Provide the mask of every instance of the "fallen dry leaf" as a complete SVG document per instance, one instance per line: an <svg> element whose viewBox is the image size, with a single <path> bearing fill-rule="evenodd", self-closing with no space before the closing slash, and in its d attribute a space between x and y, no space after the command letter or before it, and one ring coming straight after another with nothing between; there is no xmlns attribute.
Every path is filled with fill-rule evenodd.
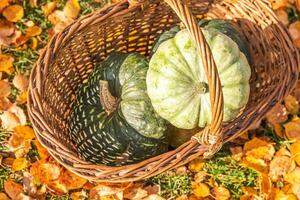
<svg viewBox="0 0 300 200"><path fill-rule="evenodd" d="M192 185L193 194L197 197L199 198L208 197L210 194L210 189L208 185L204 183L197 183L193 182Z"/></svg>
<svg viewBox="0 0 300 200"><path fill-rule="evenodd" d="M269 168L269 176L273 182L275 182L279 180L280 178L284 176L291 171L296 167L294 162L290 157L286 156L275 156L273 160L271 162Z"/></svg>
<svg viewBox="0 0 300 200"><path fill-rule="evenodd" d="M45 16L47 16L53 12L55 10L56 6L56 2L48 2L48 3L42 6L41 8Z"/></svg>
<svg viewBox="0 0 300 200"><path fill-rule="evenodd" d="M31 43L30 44L30 48L34 50L37 49L38 45L38 41L37 38L33 37L31 39L30 37Z"/></svg>
<svg viewBox="0 0 300 200"><path fill-rule="evenodd" d="M63 11L57 10L56 10L48 16L48 20L54 25L54 29L53 29L56 33L61 31L65 27L72 22L73 22L73 19L69 18L66 17Z"/></svg>
<svg viewBox="0 0 300 200"><path fill-rule="evenodd" d="M23 192L23 188L22 185L21 185L17 183L12 180L9 179L4 182L4 189L7 195L12 199L16 199L19 194Z"/></svg>
<svg viewBox="0 0 300 200"><path fill-rule="evenodd" d="M1 192L0 195L0 200L10 200L10 199L5 193Z"/></svg>
<svg viewBox="0 0 300 200"><path fill-rule="evenodd" d="M286 122L288 119L288 112L286 108L286 107L279 103L278 103L267 113L266 117L267 123L268 121L271 125L280 124Z"/></svg>
<svg viewBox="0 0 300 200"><path fill-rule="evenodd" d="M11 131L17 126L21 125L25 125L27 122L26 116L23 110L15 104L14 104L6 111L4 111L1 115L0 113L0 118L2 122L2 127L10 131Z"/></svg>
<svg viewBox="0 0 300 200"><path fill-rule="evenodd" d="M44 183L48 185L51 182L58 179L60 175L61 171L61 169L57 164L51 163L47 163L43 161L38 161L34 163L33 163L30 169L30 171L34 178L37 184L38 183Z"/></svg>
<svg viewBox="0 0 300 200"><path fill-rule="evenodd" d="M299 200L300 198L300 184L296 184L292 186L292 191L294 195L295 193L295 197L296 195Z"/></svg>
<svg viewBox="0 0 300 200"><path fill-rule="evenodd" d="M27 102L28 92L29 91L24 91L22 92L17 96L16 103L19 105L25 104Z"/></svg>
<svg viewBox="0 0 300 200"><path fill-rule="evenodd" d="M156 194L151 194L153 195L149 195L148 197L141 199L144 200L164 200L166 199Z"/></svg>
<svg viewBox="0 0 300 200"><path fill-rule="evenodd" d="M204 164L204 160L200 158L197 158L195 159L189 163L188 167L190 171L195 172L203 171L201 170L203 169L205 162Z"/></svg>
<svg viewBox="0 0 300 200"><path fill-rule="evenodd" d="M238 146L236 147L230 147L230 151L232 155L232 158L237 161L240 161L243 155L243 151L242 147Z"/></svg>
<svg viewBox="0 0 300 200"><path fill-rule="evenodd" d="M216 200L229 200L231 196L230 193L230 191L226 188L221 186L219 187L214 187L213 189L213 193Z"/></svg>
<svg viewBox="0 0 300 200"><path fill-rule="evenodd" d="M0 72L4 72L10 75L11 75L14 69L13 70L13 66L14 58L8 55L0 54Z"/></svg>
<svg viewBox="0 0 300 200"><path fill-rule="evenodd" d="M290 172L284 176L284 180L293 185L296 184L300 184L300 168L298 167L297 167L291 172Z"/></svg>
<svg viewBox="0 0 300 200"><path fill-rule="evenodd" d="M36 196L37 194L38 188L34 183L34 178L30 173L25 171L23 174L23 184L24 192L27 192L25 193L31 196Z"/></svg>
<svg viewBox="0 0 300 200"><path fill-rule="evenodd" d="M19 171L23 170L28 166L28 162L26 158L19 158L15 159L12 165L12 170L15 171Z"/></svg>
<svg viewBox="0 0 300 200"><path fill-rule="evenodd" d="M275 200L297 200L297 197L293 194L286 194L282 191L278 191L280 192L277 192L275 196Z"/></svg>
<svg viewBox="0 0 300 200"><path fill-rule="evenodd" d="M281 8L287 7L289 4L289 0L274 0L270 1L272 2L272 8L275 10Z"/></svg>
<svg viewBox="0 0 300 200"><path fill-rule="evenodd" d="M55 180L48 182L46 185L49 190L58 195L62 195L67 193L68 191L68 190L65 184L60 182L59 180Z"/></svg>
<svg viewBox="0 0 300 200"><path fill-rule="evenodd" d="M9 5L9 0L0 0L0 12L2 7L3 8Z"/></svg>
<svg viewBox="0 0 300 200"><path fill-rule="evenodd" d="M87 183L87 180L78 176L75 174L67 170L63 170L65 171L62 171L60 178L59 176L59 181L65 185L66 185L67 190L71 190L78 189L82 187Z"/></svg>
<svg viewBox="0 0 300 200"><path fill-rule="evenodd" d="M2 97L0 97L0 112L6 111L13 105L10 101L9 99Z"/></svg>
<svg viewBox="0 0 300 200"><path fill-rule="evenodd" d="M298 166L300 166L300 141L297 141L290 146L290 151L293 159L294 159Z"/></svg>
<svg viewBox="0 0 300 200"><path fill-rule="evenodd" d="M78 2L78 0L68 0L63 10L64 13L67 18L76 19L78 17L80 10L80 6Z"/></svg>
<svg viewBox="0 0 300 200"><path fill-rule="evenodd" d="M288 95L288 96L284 98L284 102L285 106L287 109L289 113L293 114L297 114L299 111L300 106L298 100L296 99L297 98L291 95Z"/></svg>
<svg viewBox="0 0 300 200"><path fill-rule="evenodd" d="M289 22L288 15L285 9L282 8L277 10L276 9L275 13L279 20L281 22L286 26L290 23Z"/></svg>
<svg viewBox="0 0 300 200"><path fill-rule="evenodd" d="M134 200L139 200L144 198L148 196L148 192L142 188L138 187L139 188L131 188L124 192L124 198Z"/></svg>
<svg viewBox="0 0 300 200"><path fill-rule="evenodd" d="M85 190L82 190L78 192L73 192L71 195L71 199L74 200L81 200L89 198L88 197L88 196Z"/></svg>
<svg viewBox="0 0 300 200"><path fill-rule="evenodd" d="M15 28L14 24L8 21L4 20L0 20L0 37L2 37L3 38L12 36L15 30Z"/></svg>
<svg viewBox="0 0 300 200"><path fill-rule="evenodd" d="M32 7L37 7L38 5L37 4L37 0L29 0L31 8Z"/></svg>
<svg viewBox="0 0 300 200"><path fill-rule="evenodd" d="M285 134L287 138L287 139L291 140L296 139L300 139L300 120L299 118L295 120L289 122L284 125L285 130Z"/></svg>
<svg viewBox="0 0 300 200"><path fill-rule="evenodd" d="M35 140L33 141L35 142L33 142L37 149L39 156L41 159L41 160L45 159L44 160L48 158L50 155L46 149L41 145L39 141Z"/></svg>
<svg viewBox="0 0 300 200"><path fill-rule="evenodd" d="M29 85L29 77L23 74L18 74L14 76L13 80L13 84L16 88L22 92L27 90Z"/></svg>
<svg viewBox="0 0 300 200"><path fill-rule="evenodd" d="M123 191L124 189L116 187L112 187L100 184L101 185L99 185L95 187L90 190L90 198L94 199L98 199L102 197L109 196L115 196L120 199L123 199Z"/></svg>
<svg viewBox="0 0 300 200"><path fill-rule="evenodd" d="M245 143L243 150L246 151L248 151L262 146L266 146L270 144L266 141L262 139L255 137L249 141Z"/></svg>
<svg viewBox="0 0 300 200"><path fill-rule="evenodd" d="M26 140L31 140L35 138L35 136L34 132L32 128L26 125L21 125L23 126L18 126L14 128L14 134L15 134L22 137Z"/></svg>
<svg viewBox="0 0 300 200"><path fill-rule="evenodd" d="M11 87L9 83L9 82L2 80L0 80L0 97L5 98L11 93Z"/></svg>
<svg viewBox="0 0 300 200"><path fill-rule="evenodd" d="M269 198L267 197L271 194L272 188L272 182L270 178L267 174L260 174L259 179L259 185L260 191L264 196L267 200Z"/></svg>
<svg viewBox="0 0 300 200"><path fill-rule="evenodd" d="M32 37L40 35L42 32L42 28L38 26L30 26L32 27L28 27L26 31L26 37Z"/></svg>
<svg viewBox="0 0 300 200"><path fill-rule="evenodd" d="M11 5L7 7L3 10L2 16L3 15L8 21L12 22L16 22L23 18L24 14L24 10L22 6L18 5Z"/></svg>

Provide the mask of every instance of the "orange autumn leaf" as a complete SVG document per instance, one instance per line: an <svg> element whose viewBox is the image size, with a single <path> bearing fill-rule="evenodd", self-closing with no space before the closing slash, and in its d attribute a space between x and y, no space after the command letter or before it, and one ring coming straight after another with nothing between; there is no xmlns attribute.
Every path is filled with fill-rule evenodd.
<svg viewBox="0 0 300 200"><path fill-rule="evenodd" d="M78 17L80 10L80 6L78 0L68 0L63 10L64 13L67 18L76 19Z"/></svg>
<svg viewBox="0 0 300 200"><path fill-rule="evenodd" d="M71 199L74 200L78 200L87 199L88 195L87 195L86 191L83 190L78 192L73 192L71 195Z"/></svg>
<svg viewBox="0 0 300 200"><path fill-rule="evenodd" d="M21 185L17 183L12 180L9 179L4 182L4 189L7 195L12 199L16 199L18 195L22 193L23 192L23 188L22 185Z"/></svg>
<svg viewBox="0 0 300 200"><path fill-rule="evenodd" d="M296 40L300 38L300 21L297 21L291 24L290 25L288 29L293 40Z"/></svg>
<svg viewBox="0 0 300 200"><path fill-rule="evenodd" d="M203 159L199 158L197 158L195 159L189 163L188 167L190 171L191 170L193 172L198 172L202 170L204 166L204 164L205 164Z"/></svg>
<svg viewBox="0 0 300 200"><path fill-rule="evenodd" d="M0 97L0 112L7 111L12 105L12 104L9 99L2 97Z"/></svg>
<svg viewBox="0 0 300 200"><path fill-rule="evenodd" d="M60 167L56 164L52 163L47 163L43 161L38 161L33 164L32 165L30 171L33 176L35 179L35 181L43 183L48 184L53 181L58 179L60 175L61 171Z"/></svg>
<svg viewBox="0 0 300 200"><path fill-rule="evenodd" d="M1 192L0 195L0 200L10 200L10 199L6 194Z"/></svg>
<svg viewBox="0 0 300 200"><path fill-rule="evenodd" d="M9 5L9 0L0 0L0 8L3 8Z"/></svg>
<svg viewBox="0 0 300 200"><path fill-rule="evenodd" d="M272 182L269 176L265 174L261 174L259 178L259 184L260 192L264 194L265 197L267 197L271 194L272 188Z"/></svg>
<svg viewBox="0 0 300 200"><path fill-rule="evenodd" d="M300 139L300 119L296 119L296 120L291 121L285 124L284 126L285 130L285 134L287 138L287 139L291 140L296 139Z"/></svg>
<svg viewBox="0 0 300 200"><path fill-rule="evenodd" d="M23 126L18 126L14 128L14 134L15 134L22 137L26 140L30 140L35 138L35 136L34 132L32 128L26 125L21 125Z"/></svg>
<svg viewBox="0 0 300 200"><path fill-rule="evenodd" d="M277 10L276 9L275 13L280 22L281 22L285 25L287 26L289 23L288 14L285 9L282 8Z"/></svg>
<svg viewBox="0 0 300 200"><path fill-rule="evenodd" d="M290 147L290 151L293 159L294 159L298 166L300 166L300 140L296 141L298 142L293 143Z"/></svg>
<svg viewBox="0 0 300 200"><path fill-rule="evenodd" d="M39 155L41 159L47 159L50 155L46 149L42 146L38 140L34 140L34 144L36 147Z"/></svg>
<svg viewBox="0 0 300 200"><path fill-rule="evenodd" d="M207 197L210 195L210 189L207 184L203 183L192 183L192 187L193 193L196 197L200 198Z"/></svg>
<svg viewBox="0 0 300 200"><path fill-rule="evenodd" d="M45 16L47 16L53 12L56 7L56 2L48 2L48 3L42 6L41 8Z"/></svg>
<svg viewBox="0 0 300 200"><path fill-rule="evenodd" d="M10 75L11 73L12 75L13 70L13 66L14 58L8 55L0 54L0 72L4 72Z"/></svg>
<svg viewBox="0 0 300 200"><path fill-rule="evenodd" d="M226 188L221 186L219 187L214 187L213 189L213 193L216 200L229 200L231 196L229 190Z"/></svg>
<svg viewBox="0 0 300 200"><path fill-rule="evenodd" d="M9 82L2 80L0 80L0 97L2 97L6 98L11 92L11 87L9 83Z"/></svg>
<svg viewBox="0 0 300 200"><path fill-rule="evenodd" d="M289 4L289 0L271 0L272 4L272 8L275 10L281 8L287 7Z"/></svg>
<svg viewBox="0 0 300 200"><path fill-rule="evenodd" d="M17 104L22 105L20 104L25 104L27 101L28 93L29 92L25 91L23 92L22 92L18 95L16 100Z"/></svg>
<svg viewBox="0 0 300 200"><path fill-rule="evenodd" d="M17 22L23 18L24 14L24 10L22 6L18 5L13 5L6 7L3 11L3 15L8 21L13 22Z"/></svg>
<svg viewBox="0 0 300 200"><path fill-rule="evenodd" d="M67 170L66 170L64 171L63 171L61 176L59 177L59 181L65 185L66 185L67 190L79 189L80 188L87 183L87 180L78 176L75 174Z"/></svg>
<svg viewBox="0 0 300 200"><path fill-rule="evenodd" d="M267 146L269 143L266 141L262 139L255 137L249 141L245 143L243 150L246 151L248 151L256 148L262 146Z"/></svg>
<svg viewBox="0 0 300 200"><path fill-rule="evenodd" d="M19 171L23 170L27 167L28 163L28 160L27 162L26 158L19 158L15 159L12 165L12 170L15 171Z"/></svg>
<svg viewBox="0 0 300 200"><path fill-rule="evenodd" d="M297 197L293 194L286 194L282 191L278 191L280 192L277 192L275 196L275 200L297 200Z"/></svg>
<svg viewBox="0 0 300 200"><path fill-rule="evenodd" d="M297 114L299 110L300 106L298 100L296 99L297 98L291 95L288 95L288 96L284 98L284 102L286 109L287 107L288 112L290 112L292 114Z"/></svg>
<svg viewBox="0 0 300 200"><path fill-rule="evenodd" d="M31 26L33 27L28 27L26 31L26 37L32 37L40 35L42 32L42 28L38 26Z"/></svg>

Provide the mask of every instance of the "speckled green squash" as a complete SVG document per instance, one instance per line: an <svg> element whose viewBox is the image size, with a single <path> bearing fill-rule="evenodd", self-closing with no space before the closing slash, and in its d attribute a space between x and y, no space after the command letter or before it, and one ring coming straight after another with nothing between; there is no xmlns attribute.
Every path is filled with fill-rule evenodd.
<svg viewBox="0 0 300 200"><path fill-rule="evenodd" d="M150 61L150 66L147 75L147 90L153 106L157 113L176 127L184 129L192 129L198 127L204 127L212 121L209 90L205 73L201 58L198 54L189 34L187 30L181 30L172 38L161 43L152 57ZM214 28L202 28L204 35L212 51L214 59L216 63L221 81L224 98L224 121L229 121L237 116L241 108L245 106L248 101L250 91L249 82L251 71L250 67L245 55L240 50L237 44L229 37Z"/></svg>
<svg viewBox="0 0 300 200"><path fill-rule="evenodd" d="M70 120L70 130L72 134L72 138L78 150L79 155L83 158L91 162L109 165L124 165L138 162L162 153L166 151L168 146L165 141L166 135L165 136L166 125L165 121L157 115L152 106L146 91L146 75L148 68L148 62L144 57L138 54L128 54L114 53L98 66L97 66L86 84L79 90L76 103L73 109Z"/></svg>

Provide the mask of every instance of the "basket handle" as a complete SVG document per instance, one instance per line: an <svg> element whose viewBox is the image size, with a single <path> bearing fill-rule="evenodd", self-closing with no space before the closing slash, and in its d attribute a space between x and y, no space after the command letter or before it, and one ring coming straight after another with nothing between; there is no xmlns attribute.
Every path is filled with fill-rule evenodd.
<svg viewBox="0 0 300 200"><path fill-rule="evenodd" d="M186 4L181 2L181 0L164 0L174 11L185 26L185 27L191 35L192 39L196 45L198 54L202 56L202 61L207 79L208 79L208 83L210 95L210 99L212 114L212 120L211 124L202 131L193 136L192 139L195 140L201 144L209 145L209 149L204 155L204 157L211 157L215 153L220 150L223 144L222 125L224 110L223 94L221 84L216 65L209 46L195 18L190 10ZM147 0L127 0L131 4L141 4L143 5L147 3Z"/></svg>

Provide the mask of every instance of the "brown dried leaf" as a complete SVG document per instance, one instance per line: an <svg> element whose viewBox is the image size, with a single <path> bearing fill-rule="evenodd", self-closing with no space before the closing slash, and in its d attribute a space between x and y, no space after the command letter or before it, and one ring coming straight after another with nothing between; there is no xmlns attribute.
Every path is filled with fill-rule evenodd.
<svg viewBox="0 0 300 200"><path fill-rule="evenodd" d="M243 155L243 151L242 147L238 146L236 147L230 147L230 151L232 155L232 158L237 161L240 161Z"/></svg>
<svg viewBox="0 0 300 200"><path fill-rule="evenodd" d="M23 188L22 185L21 185L17 183L12 180L9 179L4 182L4 189L7 195L12 199L16 199L19 194L23 192Z"/></svg>
<svg viewBox="0 0 300 200"><path fill-rule="evenodd" d="M13 83L14 86L21 91L22 91L22 92L27 90L29 85L29 80L28 76L27 76L23 74L18 74L14 76Z"/></svg>
<svg viewBox="0 0 300 200"><path fill-rule="evenodd" d="M4 111L1 115L0 113L0 118L2 122L2 127L6 129L11 131L12 130L17 126L21 125L25 125L27 121L26 116L23 110L15 104L14 104L6 111Z"/></svg>
<svg viewBox="0 0 300 200"><path fill-rule="evenodd" d="M23 175L23 186L24 190L26 193L27 194L31 196L35 196L37 193L38 189L36 185L34 183L34 177L28 172L24 172Z"/></svg>
<svg viewBox="0 0 300 200"><path fill-rule="evenodd" d="M0 80L0 97L4 98L8 97L11 92L11 88L10 84L6 81L2 80Z"/></svg>
<svg viewBox="0 0 300 200"><path fill-rule="evenodd" d="M269 176L272 180L274 182L278 181L281 177L285 176L288 172L292 171L295 167L295 163L294 162L290 157L286 156L275 156L273 160L271 161L269 169Z"/></svg>
<svg viewBox="0 0 300 200"><path fill-rule="evenodd" d="M30 26L32 27L28 27L26 31L26 37L32 37L40 35L42 32L42 28L38 26Z"/></svg>
<svg viewBox="0 0 300 200"><path fill-rule="evenodd" d="M23 18L24 14L24 10L22 6L18 5L13 5L6 7L3 11L3 15L8 21L12 22L16 22Z"/></svg>
<svg viewBox="0 0 300 200"><path fill-rule="evenodd" d="M37 0L30 0L29 3L30 1L30 6L33 7L37 7L38 5L37 4Z"/></svg>
<svg viewBox="0 0 300 200"><path fill-rule="evenodd" d="M164 200L166 199L156 194L151 194L153 195L149 195L148 197L141 199L144 200Z"/></svg>
<svg viewBox="0 0 300 200"><path fill-rule="evenodd" d="M270 178L267 174L261 174L259 178L259 183L260 191L264 196L267 199L270 194L271 194L272 190L272 182Z"/></svg>
<svg viewBox="0 0 300 200"><path fill-rule="evenodd" d="M73 19L69 18L66 17L63 11L57 10L56 9L53 13L48 16L48 20L55 26L54 29L54 30L56 33L61 31L66 26L72 22L73 22Z"/></svg>
<svg viewBox="0 0 300 200"><path fill-rule="evenodd" d="M2 37L3 38L12 36L15 31L15 26L13 25L14 24L5 20L0 20L0 37Z"/></svg>
<svg viewBox="0 0 300 200"><path fill-rule="evenodd" d="M0 97L0 112L7 111L13 104L6 98Z"/></svg>
<svg viewBox="0 0 300 200"><path fill-rule="evenodd" d="M11 75L14 69L13 70L13 66L14 58L8 55L0 54L0 72L4 72L10 75Z"/></svg>
<svg viewBox="0 0 300 200"><path fill-rule="evenodd" d="M288 113L286 107L281 104L278 103L272 108L270 112L268 112L266 116L266 120L272 125L279 124L286 122L288 119Z"/></svg>
<svg viewBox="0 0 300 200"><path fill-rule="evenodd" d="M51 14L54 10L56 7L56 2L49 2L40 8L42 9L42 10L45 16L47 16Z"/></svg>
<svg viewBox="0 0 300 200"><path fill-rule="evenodd" d="M231 196L229 190L226 188L221 186L219 187L214 187L213 189L213 193L215 197L216 200L229 200Z"/></svg>
<svg viewBox="0 0 300 200"><path fill-rule="evenodd" d="M285 9L279 9L275 11L275 13L279 20L281 22L286 26L290 23L289 22L288 15Z"/></svg>
<svg viewBox="0 0 300 200"><path fill-rule="evenodd" d="M78 0L68 0L63 10L64 13L67 18L76 19L78 17L80 10L80 6L78 2Z"/></svg>
<svg viewBox="0 0 300 200"><path fill-rule="evenodd" d="M145 190L139 187L137 188L130 188L130 189L125 191L124 194L124 198L134 200L139 200L148 196L148 192Z"/></svg>
<svg viewBox="0 0 300 200"><path fill-rule="evenodd" d="M39 141L35 140L34 139L34 144L36 147L38 152L41 159L41 160L45 159L44 160L48 158L50 155L46 149L46 148L43 147Z"/></svg>
<svg viewBox="0 0 300 200"><path fill-rule="evenodd" d="M46 185L49 190L53 192L51 193L54 193L60 195L64 194L68 192L68 190L65 184L62 183L58 180L55 180L48 182Z"/></svg>
<svg viewBox="0 0 300 200"><path fill-rule="evenodd" d="M90 198L94 199L98 199L102 197L113 196L115 196L120 199L123 199L123 190L125 189L114 187L112 187L100 184L101 185L99 185L95 187L90 190Z"/></svg>
<svg viewBox="0 0 300 200"><path fill-rule="evenodd" d="M23 170L28 166L28 162L26 158L19 158L15 159L12 165L12 170L15 171L19 171Z"/></svg>
<svg viewBox="0 0 300 200"><path fill-rule="evenodd" d="M10 200L10 199L6 194L1 192L0 195L0 200ZM2 0L0 0L0 1L1 1Z"/></svg>

